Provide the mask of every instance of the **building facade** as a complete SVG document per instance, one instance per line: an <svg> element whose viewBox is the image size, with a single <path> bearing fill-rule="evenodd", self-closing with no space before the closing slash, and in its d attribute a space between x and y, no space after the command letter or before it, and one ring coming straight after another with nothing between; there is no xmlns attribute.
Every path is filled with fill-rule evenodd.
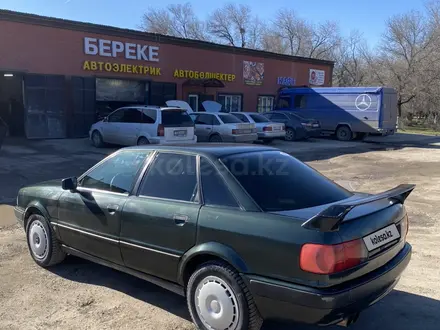
<svg viewBox="0 0 440 330"><path fill-rule="evenodd" d="M215 100L221 103L225 109L232 111L266 111L272 108L278 88L285 86L305 85L331 86L333 62L282 55L136 31L0 10L0 42L2 46L0 61L0 115L9 123L11 135L23 135L29 138L52 138L81 137L86 135L91 124L96 120L97 112L106 112L128 104L164 105L167 100L176 99L187 101L194 110L203 110L202 104L203 100Z"/></svg>

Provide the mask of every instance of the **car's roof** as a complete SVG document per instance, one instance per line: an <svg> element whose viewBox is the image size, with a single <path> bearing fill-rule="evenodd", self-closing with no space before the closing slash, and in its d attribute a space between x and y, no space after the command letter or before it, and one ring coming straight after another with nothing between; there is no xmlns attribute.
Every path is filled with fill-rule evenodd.
<svg viewBox="0 0 440 330"><path fill-rule="evenodd" d="M131 105L133 106L128 105L117 109L118 110L120 109L133 108L147 110L145 109L158 110L162 110L160 111L167 110L176 110L178 109L184 111L186 110L178 107L164 107L149 105Z"/></svg>
<svg viewBox="0 0 440 330"><path fill-rule="evenodd" d="M262 115L262 113L256 112L240 112L234 111L236 112L229 112L232 114L245 114L252 115L250 114Z"/></svg>
<svg viewBox="0 0 440 330"><path fill-rule="evenodd" d="M119 150L152 150L171 151L175 151L195 153L209 157L214 157L218 158L225 157L230 155L253 152L271 151L275 151L279 149L271 147L259 145L242 144L212 143L198 143L194 145L182 144L177 143L172 145L146 145L123 148Z"/></svg>

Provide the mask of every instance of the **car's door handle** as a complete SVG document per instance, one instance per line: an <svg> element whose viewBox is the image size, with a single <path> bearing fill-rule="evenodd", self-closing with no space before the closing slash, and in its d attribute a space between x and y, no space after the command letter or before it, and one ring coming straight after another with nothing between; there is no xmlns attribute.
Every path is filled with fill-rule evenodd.
<svg viewBox="0 0 440 330"><path fill-rule="evenodd" d="M204 129L211 130L211 127L207 127Z"/></svg>
<svg viewBox="0 0 440 330"><path fill-rule="evenodd" d="M109 214L113 215L114 214L119 210L119 205L111 205L111 204L107 206L107 211L108 209Z"/></svg>
<svg viewBox="0 0 440 330"><path fill-rule="evenodd" d="M368 117L364 117L365 120L368 120Z"/></svg>
<svg viewBox="0 0 440 330"><path fill-rule="evenodd" d="M177 214L173 216L174 221L176 225L181 226L183 226L188 220L188 216L184 215L177 215Z"/></svg>

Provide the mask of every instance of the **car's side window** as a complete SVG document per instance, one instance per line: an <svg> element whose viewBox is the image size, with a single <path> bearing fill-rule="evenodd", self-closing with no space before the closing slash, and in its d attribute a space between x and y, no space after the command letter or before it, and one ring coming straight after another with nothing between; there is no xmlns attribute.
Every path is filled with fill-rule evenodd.
<svg viewBox="0 0 440 330"><path fill-rule="evenodd" d="M200 165L201 183L203 195L204 204L208 206L230 207L235 208L240 208L237 202L228 188L217 169L205 158L201 156Z"/></svg>
<svg viewBox="0 0 440 330"><path fill-rule="evenodd" d="M151 124L156 122L157 116L157 111L153 109L145 109L144 111L143 109L142 123L146 123Z"/></svg>
<svg viewBox="0 0 440 330"><path fill-rule="evenodd" d="M159 153L149 168L142 181L139 191L139 196L151 197L190 202L196 202L198 195L198 189L196 169L196 157L192 155L169 153Z"/></svg>
<svg viewBox="0 0 440 330"><path fill-rule="evenodd" d="M140 110L133 108L128 108L130 109L125 109L124 114L123 122L126 123L141 123L142 121L142 113Z"/></svg>
<svg viewBox="0 0 440 330"><path fill-rule="evenodd" d="M83 188L94 189L120 193L129 193L136 178L138 172L146 159L151 152L147 150L137 150L135 151L123 151L110 158L92 170L79 181L79 186Z"/></svg>
<svg viewBox="0 0 440 330"><path fill-rule="evenodd" d="M195 122L195 124L208 125L213 125L212 119L213 117L212 115L204 114L199 114Z"/></svg>
<svg viewBox="0 0 440 330"><path fill-rule="evenodd" d="M248 118L243 114L236 114L234 113L233 115L242 121L248 123L250 122Z"/></svg>
<svg viewBox="0 0 440 330"><path fill-rule="evenodd" d="M213 125L217 126L222 124L220 122L219 120L215 115L211 115L213 123Z"/></svg>
<svg viewBox="0 0 440 330"><path fill-rule="evenodd" d="M270 119L277 122L286 122L288 119L284 114L278 113L273 113Z"/></svg>
<svg viewBox="0 0 440 330"><path fill-rule="evenodd" d="M108 116L108 122L123 122L124 120L125 109L120 109L118 110L117 110Z"/></svg>

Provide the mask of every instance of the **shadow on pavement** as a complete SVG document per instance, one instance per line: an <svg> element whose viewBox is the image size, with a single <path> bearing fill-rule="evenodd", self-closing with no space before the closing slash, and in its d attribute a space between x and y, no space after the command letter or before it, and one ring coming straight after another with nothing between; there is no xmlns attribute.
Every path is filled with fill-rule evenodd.
<svg viewBox="0 0 440 330"><path fill-rule="evenodd" d="M118 271L99 265L74 257L68 257L64 263L51 269L52 272L68 280L101 286L124 293L132 297L165 310L186 320L191 321L184 298L145 281ZM353 330L367 330L378 329L401 330L438 330L440 322L440 301L426 297L408 293L402 291L394 290L380 302L361 313L357 323L349 328ZM344 328L337 326L332 326L324 328L320 327L300 324L282 324L274 322L265 322L261 330L315 330L322 329L335 330Z"/></svg>

